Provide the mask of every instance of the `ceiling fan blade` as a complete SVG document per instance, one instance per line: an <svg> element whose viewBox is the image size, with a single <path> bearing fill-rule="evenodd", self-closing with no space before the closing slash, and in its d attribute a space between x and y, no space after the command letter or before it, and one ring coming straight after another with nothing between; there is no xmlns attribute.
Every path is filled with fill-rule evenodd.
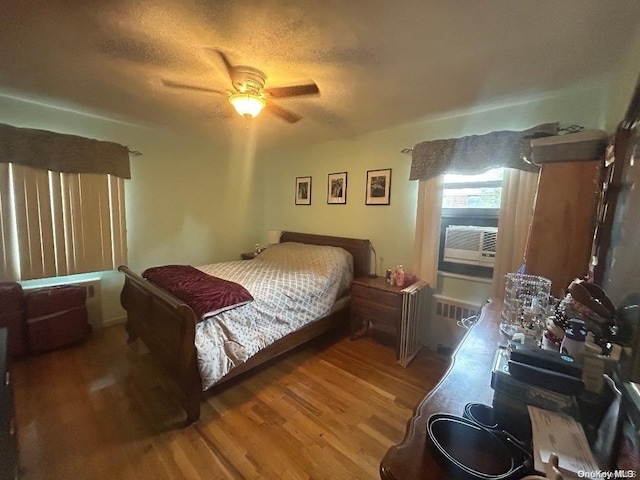
<svg viewBox="0 0 640 480"><path fill-rule="evenodd" d="M289 123L295 123L302 119L302 117L271 102L269 102L264 110L272 114L281 118Z"/></svg>
<svg viewBox="0 0 640 480"><path fill-rule="evenodd" d="M176 82L170 80L162 79L162 84L168 87L175 88L197 91L212 93L225 94L226 92L210 88L191 85L184 84Z"/></svg>
<svg viewBox="0 0 640 480"><path fill-rule="evenodd" d="M309 84L280 87L275 87L265 88L264 91L268 93L272 97L277 98L281 98L297 96L320 94L318 86L314 83Z"/></svg>
<svg viewBox="0 0 640 480"><path fill-rule="evenodd" d="M233 67L227 57L222 51L214 49L215 52L218 53L226 67L229 76L231 79L233 68Z"/></svg>

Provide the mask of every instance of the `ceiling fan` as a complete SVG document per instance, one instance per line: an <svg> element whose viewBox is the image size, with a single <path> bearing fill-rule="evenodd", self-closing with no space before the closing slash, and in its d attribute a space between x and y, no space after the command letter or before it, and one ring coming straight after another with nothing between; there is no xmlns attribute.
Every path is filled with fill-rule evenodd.
<svg viewBox="0 0 640 480"><path fill-rule="evenodd" d="M294 123L300 120L301 116L281 107L272 101L272 98L284 98L309 95L315 95L320 93L319 89L314 82L299 85L265 88L266 76L264 72L253 67L242 65L232 65L222 51L214 50L221 58L225 66L233 87L233 92L224 92L219 90L179 83L164 79L161 81L165 86L212 93L229 94L229 101L240 115L247 118L254 118L263 110L276 116L290 123Z"/></svg>

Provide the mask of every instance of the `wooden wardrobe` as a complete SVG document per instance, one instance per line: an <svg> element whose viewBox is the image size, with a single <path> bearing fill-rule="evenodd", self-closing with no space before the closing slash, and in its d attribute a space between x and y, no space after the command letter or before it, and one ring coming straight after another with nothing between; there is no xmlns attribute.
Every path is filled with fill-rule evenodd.
<svg viewBox="0 0 640 480"><path fill-rule="evenodd" d="M548 277L552 282L552 294L557 298L563 297L568 285L576 278L585 278L589 271L594 235L596 229L598 208L602 193L605 145L602 145L602 155L593 155L598 158L593 160L557 161L542 164L537 190L534 211L525 252L525 273Z"/></svg>

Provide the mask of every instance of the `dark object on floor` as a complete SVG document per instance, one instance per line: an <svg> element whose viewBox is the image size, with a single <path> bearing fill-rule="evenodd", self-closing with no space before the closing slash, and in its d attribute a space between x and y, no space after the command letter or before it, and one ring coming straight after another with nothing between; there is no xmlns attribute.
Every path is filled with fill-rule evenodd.
<svg viewBox="0 0 640 480"><path fill-rule="evenodd" d="M21 357L27 354L28 349L26 338L25 317L25 306L24 293L20 284L13 282L0 283L0 328L8 328L8 343L7 348L8 356L12 358Z"/></svg>
<svg viewBox="0 0 640 480"><path fill-rule="evenodd" d="M86 289L80 286L66 285L67 286L49 287L30 291L26 293L27 325L30 351L34 353L47 351L81 342L85 340L90 331L86 302Z"/></svg>

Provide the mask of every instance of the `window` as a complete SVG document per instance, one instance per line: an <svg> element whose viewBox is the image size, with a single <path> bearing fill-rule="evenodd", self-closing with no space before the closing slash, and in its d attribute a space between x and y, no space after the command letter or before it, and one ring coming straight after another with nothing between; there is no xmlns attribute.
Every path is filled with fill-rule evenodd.
<svg viewBox="0 0 640 480"><path fill-rule="evenodd" d="M493 262L497 233L498 218L501 200L503 169L499 168L476 175L466 175L448 174L444 176L441 222L439 261L438 269L441 271L479 277L491 278L493 274Z"/></svg>
<svg viewBox="0 0 640 480"><path fill-rule="evenodd" d="M501 168L490 170L484 173L476 175L464 175L450 174L444 175L443 201L442 206L443 210L457 210L459 214L460 209L484 209L495 210L496 216L500 206L503 174L504 170ZM455 214L455 211L448 213Z"/></svg>
<svg viewBox="0 0 640 480"><path fill-rule="evenodd" d="M118 265L126 263L126 239L124 201L124 179L113 175L89 173L60 173L9 163L0 163L0 280L25 280L115 269Z"/></svg>

